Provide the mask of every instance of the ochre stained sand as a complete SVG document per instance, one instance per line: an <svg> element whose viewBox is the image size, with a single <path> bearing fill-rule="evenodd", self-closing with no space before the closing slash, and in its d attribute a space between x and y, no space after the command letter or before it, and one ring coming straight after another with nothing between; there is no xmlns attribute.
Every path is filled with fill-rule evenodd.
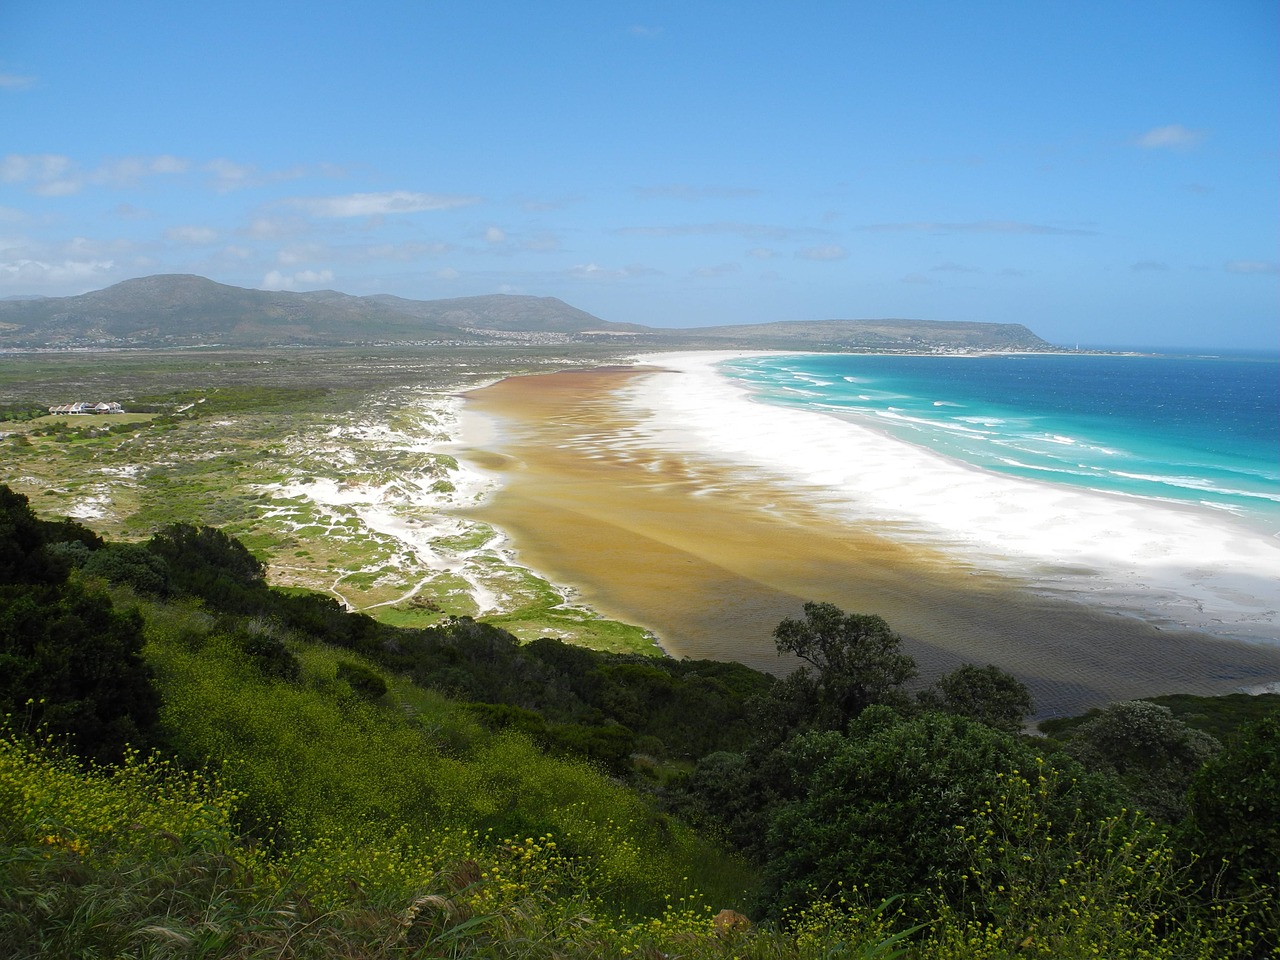
<svg viewBox="0 0 1280 960"><path fill-rule="evenodd" d="M502 475L502 486L474 512L509 535L520 561L556 583L575 588L580 599L606 615L651 629L671 655L739 661L778 673L793 666L779 660L770 634L781 618L801 616L804 600L829 601L848 611L880 614L897 630L929 679L963 662L997 665L1018 675L1034 692L1039 717L1066 714L1118 699L1174 692L1222 693L1280 676L1280 649L1164 629L1075 602L1037 596L1015 579L984 572L922 545L897 541L885 528L866 529L824 514L806 500L801 489L762 479L747 468L646 445L646 432L613 393L644 370L614 368L512 378L469 394L468 408L490 424L484 448L472 451L475 462Z"/></svg>

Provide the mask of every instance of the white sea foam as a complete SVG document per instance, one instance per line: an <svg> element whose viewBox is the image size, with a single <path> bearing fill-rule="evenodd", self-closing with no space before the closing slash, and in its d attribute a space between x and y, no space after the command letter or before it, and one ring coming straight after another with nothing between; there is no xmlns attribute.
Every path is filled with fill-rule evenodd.
<svg viewBox="0 0 1280 960"><path fill-rule="evenodd" d="M641 363L659 365L663 370L633 382L626 395L634 410L646 414L646 428L656 446L683 451L698 451L775 480L789 482L848 521L892 524L896 535L909 535L955 553L957 560L1022 576L1038 589L1062 591L1161 623L1183 625L1219 635L1280 644L1280 540L1241 527L1226 517L1187 506L1021 479L972 468L843 417L755 401L744 386L716 372L715 363L746 354L681 353L642 357ZM1046 434L1063 447L1073 438ZM1059 572L1067 567L1090 572L1073 575Z"/></svg>

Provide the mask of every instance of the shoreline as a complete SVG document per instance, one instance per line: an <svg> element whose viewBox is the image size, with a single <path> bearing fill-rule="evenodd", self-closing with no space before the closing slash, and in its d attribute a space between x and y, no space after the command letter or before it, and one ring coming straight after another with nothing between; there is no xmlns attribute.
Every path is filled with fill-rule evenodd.
<svg viewBox="0 0 1280 960"><path fill-rule="evenodd" d="M852 611L881 613L904 637L927 679L963 662L994 663L1021 676L1036 696L1038 717L1070 713L1117 699L1173 692L1223 693L1264 687L1280 678L1280 647L1223 638L1184 628L1172 596L1153 623L1128 593L1099 591L1095 569L1052 570L1043 557L1038 579L999 561L1001 551L942 537L922 519L839 509L830 492L834 486L818 464L800 471L788 436L758 426L764 411L798 417L813 416L749 401L749 393L714 372L719 359L781 351L639 354L631 367L515 377L469 393L454 451L498 480L482 503L464 512L501 530L518 561L599 613L651 629L671 655L737 660L774 672L786 672L771 642L771 628L810 599L827 600ZM730 416L744 422L757 453L746 455L719 425L726 423L725 399L706 394L708 386L731 394ZM877 436L900 459L907 444ZM827 432L842 420L812 417ZM1099 602L1085 603L1083 587L1091 587ZM1077 581L1070 591L1050 577ZM772 455L761 460L762 436ZM1157 594L1137 592L1144 603Z"/></svg>
<svg viewBox="0 0 1280 960"><path fill-rule="evenodd" d="M1252 528L1186 505L1083 488L1077 489L996 474L899 439L857 416L821 410L798 410L757 400L747 387L715 372L721 361L765 352L710 354L675 353L655 355L665 372L684 376L679 387L654 377L628 392L628 400L654 420L661 443L698 449L761 470L805 489L848 522L893 525L897 534L956 555L957 559L1025 580L1031 589L1071 597L1166 627L1196 630L1225 638L1280 645L1280 581L1267 572L1280 570L1280 543ZM749 419L752 431L725 430L721 424L742 424ZM858 456L856 469L840 462L852 452Z"/></svg>

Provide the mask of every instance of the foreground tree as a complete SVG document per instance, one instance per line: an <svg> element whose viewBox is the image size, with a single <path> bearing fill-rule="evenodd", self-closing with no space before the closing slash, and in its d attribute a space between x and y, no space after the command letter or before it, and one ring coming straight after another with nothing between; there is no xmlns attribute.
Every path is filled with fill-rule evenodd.
<svg viewBox="0 0 1280 960"><path fill-rule="evenodd" d="M934 685L919 693L918 700L924 708L959 715L1009 733L1019 733L1023 728L1026 717L1033 711L1033 701L1028 688L1012 675L992 665L981 668L971 664L966 664L939 679Z"/></svg>
<svg viewBox="0 0 1280 960"><path fill-rule="evenodd" d="M833 604L810 602L804 605L804 619L784 619L773 633L779 653L792 653L806 663L813 679L812 692L823 714L821 725L831 729L841 729L873 703L905 708L909 702L901 687L918 674L915 659L901 652L901 637L891 629L884 619L876 615L846 614Z"/></svg>

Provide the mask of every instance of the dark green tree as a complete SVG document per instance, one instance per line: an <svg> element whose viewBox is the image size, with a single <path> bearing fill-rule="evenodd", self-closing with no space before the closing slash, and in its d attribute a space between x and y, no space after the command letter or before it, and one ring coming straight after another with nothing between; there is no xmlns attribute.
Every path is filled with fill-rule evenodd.
<svg viewBox="0 0 1280 960"><path fill-rule="evenodd" d="M111 583L126 585L141 593L164 596L169 590L169 568L165 560L141 544L125 543L111 543L90 555L83 565L82 570L86 576L100 577Z"/></svg>
<svg viewBox="0 0 1280 960"><path fill-rule="evenodd" d="M1252 917L1263 936L1255 956L1280 957L1280 714L1274 714L1242 727L1215 756L1207 760L1194 776L1187 794L1187 816L1177 831L1182 843L1200 855L1194 866L1210 891L1222 890L1250 901Z"/></svg>
<svg viewBox="0 0 1280 960"><path fill-rule="evenodd" d="M102 545L101 539L95 534L71 520L57 521L40 520L31 509L28 498L13 491L7 485L0 485L0 583L54 584L63 582L72 566L71 556L50 548L62 544L79 543L92 552Z"/></svg>
<svg viewBox="0 0 1280 960"><path fill-rule="evenodd" d="M149 667L140 656L144 641L141 618L135 613L117 612L107 596L89 593L74 583L55 586L0 587L0 712L24 718L31 730L40 729L70 738L72 748L81 756L106 763L120 758L126 743L145 748L158 718L159 700Z"/></svg>
<svg viewBox="0 0 1280 960"><path fill-rule="evenodd" d="M1185 794L1195 774L1222 747L1215 738L1178 720L1169 708L1146 701L1138 700L1115 703L1074 729L1066 743L1066 749L1089 769L1111 773L1118 779L1136 806L1155 819L1168 823L1178 822L1186 813Z"/></svg>
<svg viewBox="0 0 1280 960"><path fill-rule="evenodd" d="M1274 885L1280 878L1280 715L1274 715L1245 726L1229 740L1222 751L1204 763L1194 776L1187 795L1187 815L1182 832L1213 868L1227 863L1227 875L1237 887L1249 876Z"/></svg>
<svg viewBox="0 0 1280 960"><path fill-rule="evenodd" d="M165 562L169 572L169 584L173 592L199 597L229 613L254 613L268 603L264 566L239 541L213 527L174 523L156 532L146 544L146 548Z"/></svg>
<svg viewBox="0 0 1280 960"><path fill-rule="evenodd" d="M1033 701L1028 688L1012 675L992 665L981 668L971 664L966 664L940 678L937 682L918 695L918 700L923 708L959 715L1009 733L1019 733L1023 728L1025 719L1033 711Z"/></svg>
<svg viewBox="0 0 1280 960"><path fill-rule="evenodd" d="M821 725L833 729L840 729L873 703L904 707L909 703L901 685L917 676L917 665L912 657L901 652L901 637L891 629L884 619L876 615L846 614L833 604L810 602L804 605L804 619L784 619L773 633L778 653L791 653L803 660L814 679L814 693L824 715Z"/></svg>

